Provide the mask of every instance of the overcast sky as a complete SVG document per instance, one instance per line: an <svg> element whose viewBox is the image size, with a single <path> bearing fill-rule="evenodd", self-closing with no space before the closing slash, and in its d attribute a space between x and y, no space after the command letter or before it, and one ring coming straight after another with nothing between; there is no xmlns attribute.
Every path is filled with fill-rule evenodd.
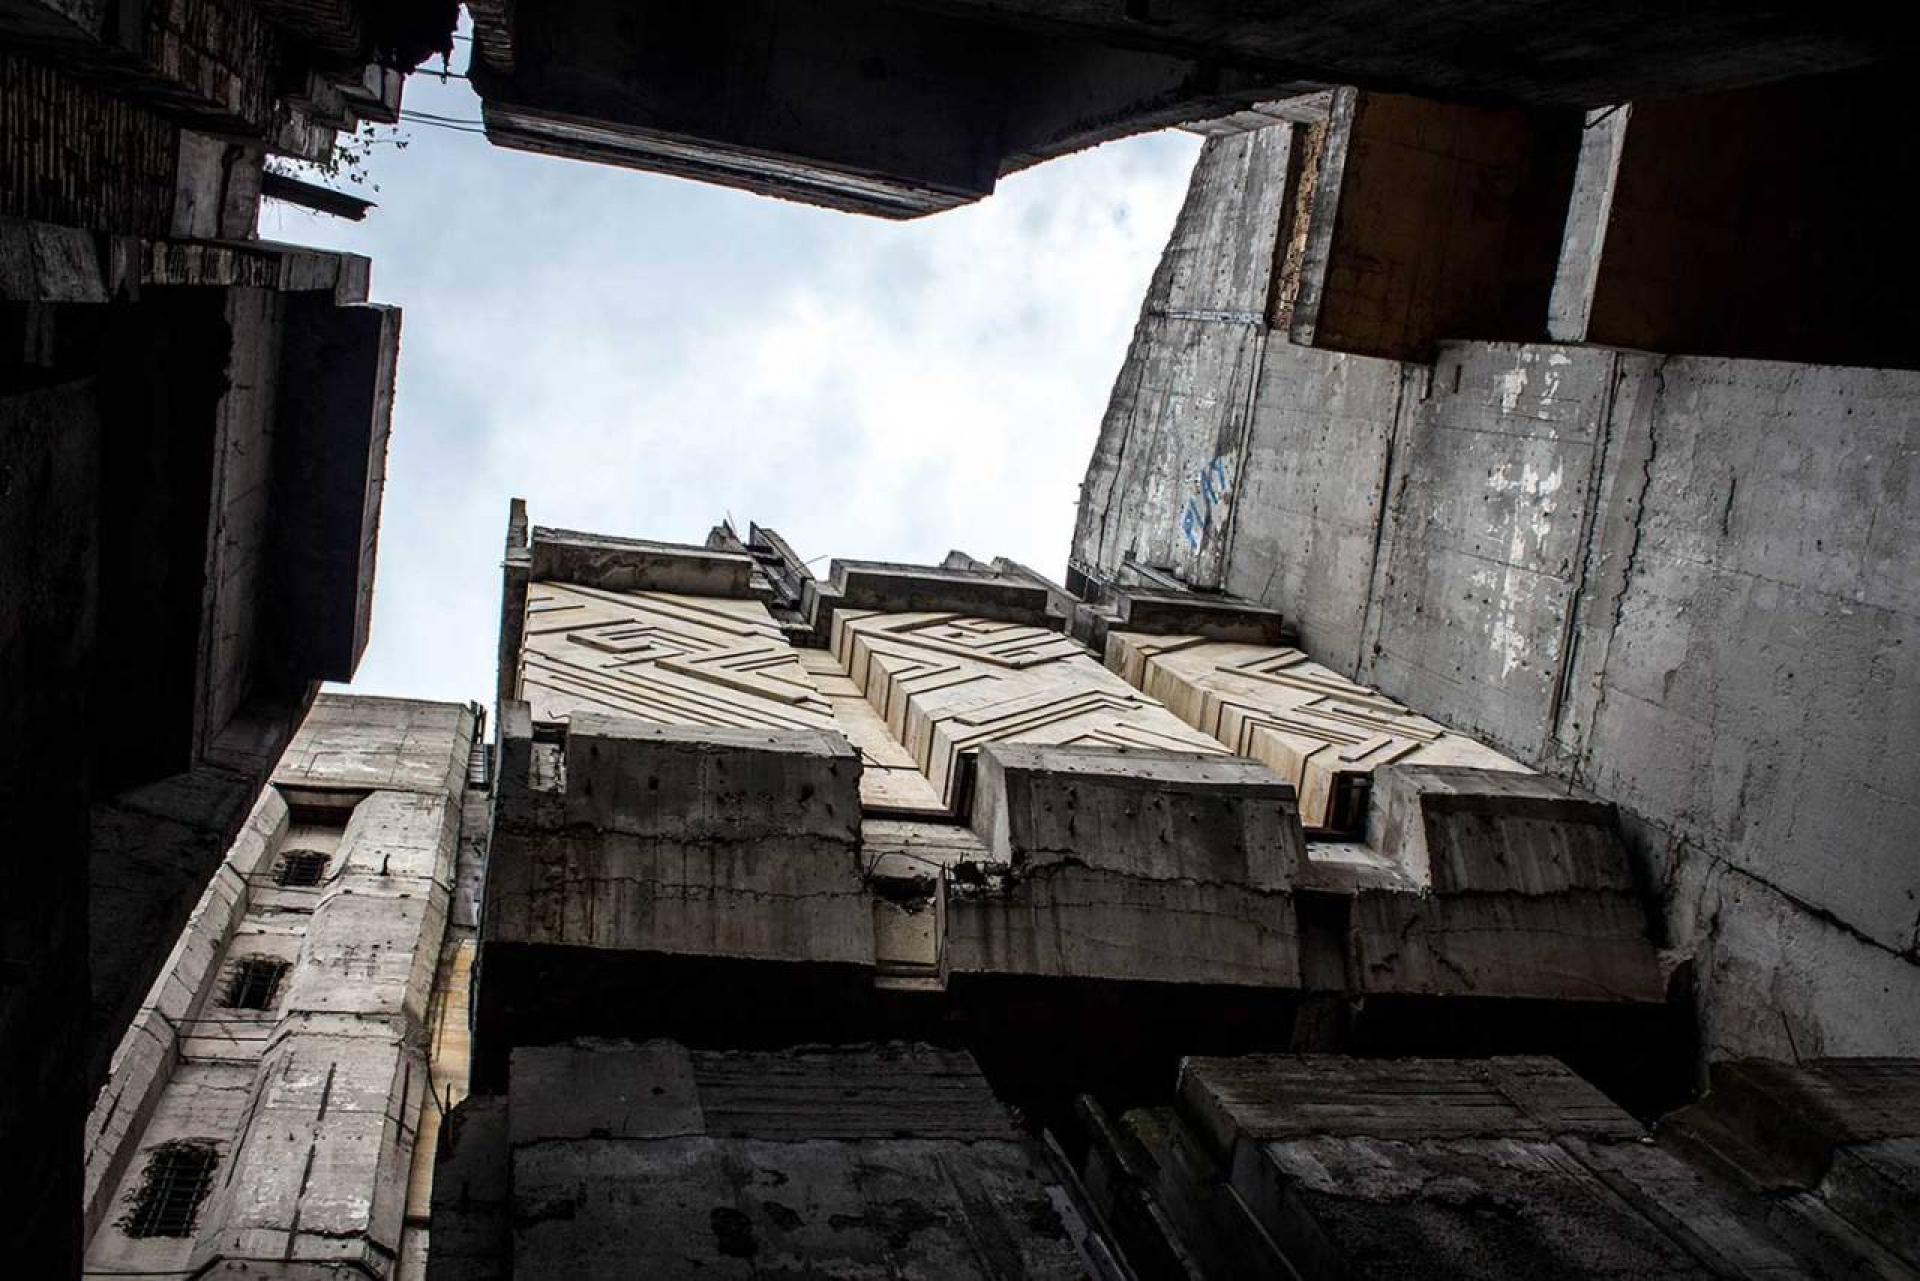
<svg viewBox="0 0 1920 1281"><path fill-rule="evenodd" d="M636 537L696 542L724 515L777 528L803 557L935 561L953 546L1063 574L1078 485L1147 283L1182 198L1199 140L1169 133L1117 143L1010 178L984 203L895 224L648 174L497 149L480 137L404 122L405 151L377 147L370 169L380 207L358 225L269 204L263 237L352 250L374 258L373 298L405 309L370 649L351 688L357 692L491 702L498 621L500 554L510 496L526 497L534 523ZM480 111L465 83L414 76L406 87L408 108L471 121Z"/></svg>

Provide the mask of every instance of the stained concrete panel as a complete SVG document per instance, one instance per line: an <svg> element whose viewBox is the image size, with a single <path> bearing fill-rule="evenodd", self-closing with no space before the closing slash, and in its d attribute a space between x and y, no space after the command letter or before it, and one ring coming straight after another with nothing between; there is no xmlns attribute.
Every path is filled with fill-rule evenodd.
<svg viewBox="0 0 1920 1281"><path fill-rule="evenodd" d="M951 974L990 974L1272 987L1297 987L1299 962L1293 906L1287 892L1305 852L1292 787L1255 762L1226 756L1186 756L1095 748L996 743L983 747L972 823L995 861L954 883L946 898L944 967Z"/></svg>
<svg viewBox="0 0 1920 1281"><path fill-rule="evenodd" d="M1381 551L1361 669L1364 677L1452 726L1539 760L1548 741L1567 648L1565 634L1585 569L1589 506L1597 472L1614 363L1610 353L1465 343L1448 349L1434 368L1432 394L1405 406L1381 528Z"/></svg>
<svg viewBox="0 0 1920 1281"><path fill-rule="evenodd" d="M553 757L553 778L531 788L525 775L504 784L488 872L487 942L551 944L663 953L870 965L873 957L871 910L858 872L860 759L844 738L830 731L725 729L659 725L583 711L573 716L562 749L508 737L502 769L526 771L530 757Z"/></svg>
<svg viewBox="0 0 1920 1281"><path fill-rule="evenodd" d="M1379 541L1379 511L1386 491L1389 464L1402 398L1424 388L1424 374L1395 362L1303 347L1270 338L1265 346L1246 447L1240 457L1222 587L1245 598L1278 605L1298 629L1303 647L1336 669L1352 673L1361 661L1369 595ZM1122 507L1144 522L1164 518L1158 508L1129 502Z"/></svg>

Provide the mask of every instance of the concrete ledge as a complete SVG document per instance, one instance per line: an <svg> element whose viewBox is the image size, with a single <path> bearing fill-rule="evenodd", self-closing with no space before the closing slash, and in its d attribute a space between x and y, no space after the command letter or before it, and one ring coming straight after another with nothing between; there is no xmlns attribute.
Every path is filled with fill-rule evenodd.
<svg viewBox="0 0 1920 1281"><path fill-rule="evenodd" d="M1207 640L1280 646L1289 642L1282 612L1234 597L1211 597L1199 593L1149 592L1114 588L1106 605L1076 610L1073 633L1105 658L1109 631L1120 630L1153 635L1196 636Z"/></svg>
<svg viewBox="0 0 1920 1281"><path fill-rule="evenodd" d="M583 713L572 718L561 746L519 740L508 715L502 762L551 760L543 789L502 782L488 873L486 940L749 959L873 965L872 913L860 872L859 757L841 734L827 731L771 731L656 725L611 715Z"/></svg>
<svg viewBox="0 0 1920 1281"><path fill-rule="evenodd" d="M978 869L956 869L947 907L944 964L948 974L987 973L1269 987L1299 986L1298 935L1288 889L1305 850L1291 786L1258 764L1237 758L1164 754L1095 747L994 743L982 747L972 826L993 860Z"/></svg>
<svg viewBox="0 0 1920 1281"><path fill-rule="evenodd" d="M1358 890L1353 901L1349 937L1352 983L1361 991L1659 1003L1666 998L1667 975L1652 941L1650 916L1636 888L1613 808L1544 775L1460 767L1390 766L1376 771L1369 817L1369 850L1422 890L1412 893L1376 885Z"/></svg>
<svg viewBox="0 0 1920 1281"><path fill-rule="evenodd" d="M1368 843L1384 857L1401 864L1413 879L1440 894L1491 891L1539 895L1569 890L1635 890L1613 806L1582 795L1550 776L1462 767L1402 765L1376 769L1370 800Z"/></svg>
<svg viewBox="0 0 1920 1281"><path fill-rule="evenodd" d="M1235 757L1157 753L1116 748L993 742L979 750L972 827L995 861L1009 865L1015 874L1043 865L1069 862L1151 880L1188 880L1272 891L1289 889L1306 850L1292 786L1255 761Z"/></svg>
<svg viewBox="0 0 1920 1281"><path fill-rule="evenodd" d="M532 532L530 572L533 580L575 584L615 591L657 591L699 596L747 598L761 594L754 586L752 557L690 545L622 538L535 526Z"/></svg>
<svg viewBox="0 0 1920 1281"><path fill-rule="evenodd" d="M802 583L802 608L818 641L824 645L831 634L834 613L842 608L894 613L950 613L1061 630L1065 618L1048 608L1052 595L1044 584L1024 575L997 571L833 559L827 581L808 579Z"/></svg>

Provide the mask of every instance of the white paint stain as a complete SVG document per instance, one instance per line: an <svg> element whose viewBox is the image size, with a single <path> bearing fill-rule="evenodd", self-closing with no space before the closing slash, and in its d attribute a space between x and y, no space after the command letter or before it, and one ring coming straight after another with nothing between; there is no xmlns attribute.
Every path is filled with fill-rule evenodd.
<svg viewBox="0 0 1920 1281"><path fill-rule="evenodd" d="M1513 413L1527 388L1528 378L1528 371L1523 365L1503 373L1499 380L1499 396L1502 413Z"/></svg>
<svg viewBox="0 0 1920 1281"><path fill-rule="evenodd" d="M1503 680L1529 657L1534 648L1520 621L1534 612L1524 597L1536 578L1519 567L1536 563L1551 531L1556 495L1564 485L1564 471L1559 465L1544 474L1530 462L1522 462L1517 477L1505 462L1488 477L1488 489L1495 493L1512 495L1514 501L1503 506L1514 515L1509 523L1491 525L1487 532L1492 540L1505 540L1503 564L1477 569L1471 581L1495 601L1495 612L1489 626L1489 642L1501 659ZM1549 648L1557 648L1557 637L1549 641ZM1550 663L1556 656L1551 652L1543 657Z"/></svg>

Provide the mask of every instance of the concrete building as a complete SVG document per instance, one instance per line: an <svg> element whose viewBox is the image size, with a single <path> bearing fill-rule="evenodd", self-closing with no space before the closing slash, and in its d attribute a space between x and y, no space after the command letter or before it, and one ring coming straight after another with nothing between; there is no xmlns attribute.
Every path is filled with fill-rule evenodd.
<svg viewBox="0 0 1920 1281"><path fill-rule="evenodd" d="M1919 516L1911 480L1920 449L1920 358L1902 300L1880 307L1875 269L1840 266L1869 245L1884 203L1860 184L1777 185L1747 151L1789 138L1792 107L1819 101L1849 117L1884 90L1875 77L1839 77L1792 87L1627 105L1553 137L1510 115L1347 91L1209 140L1121 371L1083 489L1069 584L1093 597L1145 583L1234 595L1283 612L1312 660L1617 806L1638 881L1660 902L1660 944L1693 955L1705 1057L1920 1054L1920 868L1907 835L1920 815ZM1821 167L1846 149L1799 149Z"/></svg>
<svg viewBox="0 0 1920 1281"><path fill-rule="evenodd" d="M86 1276L499 1278L804 1274L1029 1277L1449 1276L1914 1276L1920 1069L1912 1059L1720 1060L1697 1102L1685 959L1657 951L1615 809L1305 658L1278 613L1216 593L1115 585L1087 601L1012 563L952 554L941 567L838 561L817 581L771 530L718 528L698 547L531 528L515 505L504 571L500 718L491 751L477 707L326 695L294 739L120 1046L88 1128Z"/></svg>
<svg viewBox="0 0 1920 1281"><path fill-rule="evenodd" d="M1426 1249L1456 1272L1913 1275L1917 1157L1911 1062L1818 1057L1920 1054L1920 876L1904 838L1919 803L1913 418L1920 283L1889 193L1914 166L1897 79L1914 37L1875 6L1757 4L1679 16L1658 5L1225 6L1011 0L755 0L715 8L633 0L473 0L476 84L494 141L901 218L984 197L1001 175L1109 137L1182 122L1213 136L1102 427L1065 586L957 553L939 568L842 561L817 581L770 530L718 531L700 548L514 527L508 555L491 817L456 768L477 728L463 709L325 701L285 756L322 680L350 677L366 640L399 316L368 301L368 263L257 239L262 192L338 210L352 204L266 171L268 156L325 157L337 131L397 116L405 72L451 40L449 0L0 0L0 798L22 827L0 929L0 1189L17 1270L108 1273L567 1275L805 1265L1006 1275L1395 1274ZM479 1093L432 1139L470 1070Z"/></svg>
<svg viewBox="0 0 1920 1281"><path fill-rule="evenodd" d="M441 1116L465 1092L465 1000L488 825L483 715L475 707L329 695L317 701L203 896L115 1054L108 1085L95 1101L88 1127L85 1204L88 1276L406 1277L423 1275L431 1164Z"/></svg>
<svg viewBox="0 0 1920 1281"><path fill-rule="evenodd" d="M1708 1101L1693 1106L1693 1018L1685 959L1654 947L1655 906L1635 883L1615 809L1305 658L1278 613L1219 594L1112 584L1087 601L1012 563L952 554L941 567L839 561L818 581L771 530L719 528L699 547L532 528L516 504L506 553L496 785L472 1002L472 1094L449 1114L433 1182L429 1278L826 1274L1012 1277L1467 1276L1910 1276L1920 1260L1911 1232L1920 1074L1912 1060L1717 1063Z"/></svg>
<svg viewBox="0 0 1920 1281"><path fill-rule="evenodd" d="M367 261L257 239L260 193L315 202L309 186L265 171L268 156L325 158L338 131L397 118L404 71L444 42L455 12L439 0L319 4L238 0L0 0L0 577L0 798L26 829L7 849L13 885L0 914L0 1130L10 1155L0 1179L14 1261L34 1275L72 1275L81 1260L82 1127L111 1055L322 680L349 678L366 642L399 325L398 311L369 303Z"/></svg>

